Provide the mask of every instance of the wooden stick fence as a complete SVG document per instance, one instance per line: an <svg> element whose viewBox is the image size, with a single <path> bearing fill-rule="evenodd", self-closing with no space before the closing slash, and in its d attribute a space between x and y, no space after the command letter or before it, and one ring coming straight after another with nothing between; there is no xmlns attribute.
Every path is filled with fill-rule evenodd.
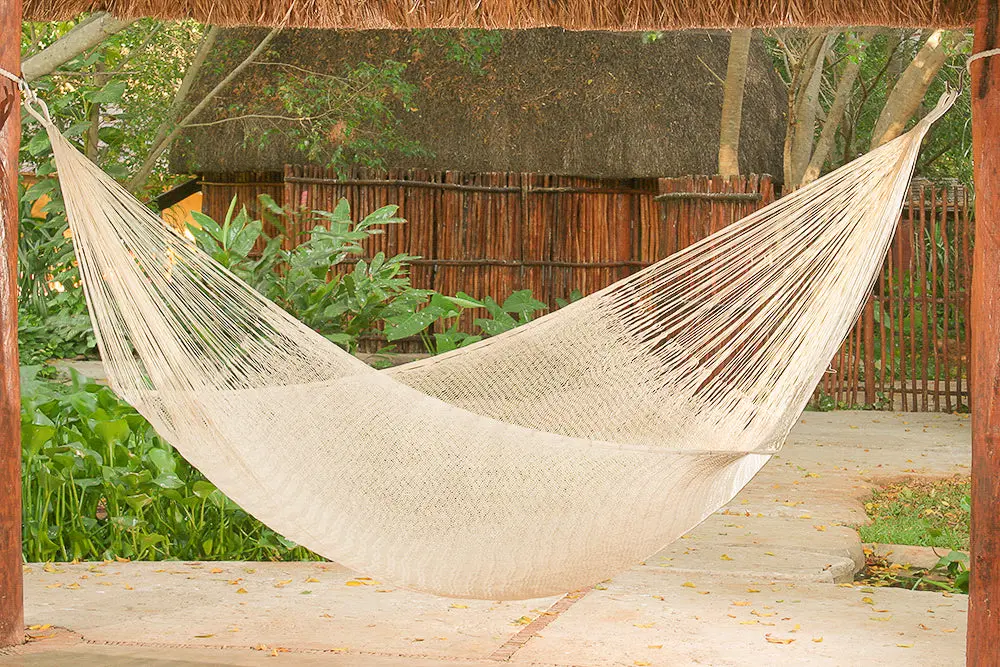
<svg viewBox="0 0 1000 667"><path fill-rule="evenodd" d="M452 294L462 291L479 298L490 296L500 300L519 289L531 289L534 296L553 308L575 290L589 294L713 233L775 200L775 186L767 175L726 180L716 176L661 179L601 179L521 173L474 173L397 170L382 173L360 169L342 180L333 171L317 167L287 166L284 173L205 174L203 186L205 212L218 219L224 216L233 195L256 215L256 196L264 192L289 209L332 210L341 198L348 199L355 220L384 205L397 204L407 224L392 226L365 243L364 255L407 253L421 258L412 261L411 278L415 286ZM968 363L968 301L973 235L970 195L960 185L944 188L914 187L889 254L866 308L819 385L816 398L842 405L926 411L966 409L969 404ZM306 240L311 223L295 216L288 223L287 242L290 247ZM466 312L459 326L470 332L478 313ZM366 348L377 349L378 340L367 340ZM414 352L418 343L399 348Z"/></svg>

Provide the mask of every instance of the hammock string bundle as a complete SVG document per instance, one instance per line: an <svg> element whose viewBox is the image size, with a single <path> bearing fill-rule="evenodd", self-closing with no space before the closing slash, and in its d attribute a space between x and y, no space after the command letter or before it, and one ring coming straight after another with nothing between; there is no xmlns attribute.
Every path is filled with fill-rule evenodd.
<svg viewBox="0 0 1000 667"><path fill-rule="evenodd" d="M923 136L955 98L950 92L910 132L658 263L527 325L459 350L385 371L373 370L257 293L172 229L74 148L35 103L28 105L51 139L95 334L112 388L151 421L159 433L236 503L286 537L332 560L397 585L454 597L513 599L555 594L593 584L655 553L731 500L779 448L864 305L890 244Z"/></svg>

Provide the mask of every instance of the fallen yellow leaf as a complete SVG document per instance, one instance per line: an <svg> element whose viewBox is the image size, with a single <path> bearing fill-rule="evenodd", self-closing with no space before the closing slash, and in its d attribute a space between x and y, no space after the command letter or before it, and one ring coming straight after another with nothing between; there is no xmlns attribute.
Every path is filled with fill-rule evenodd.
<svg viewBox="0 0 1000 667"><path fill-rule="evenodd" d="M355 587L364 585L362 582L353 580L351 580L346 582L345 581L345 585Z"/></svg>
<svg viewBox="0 0 1000 667"><path fill-rule="evenodd" d="M874 617L870 617L870 620L882 622L886 622L890 620L891 620L892 616L882 616L878 617L872 616Z"/></svg>
<svg viewBox="0 0 1000 667"><path fill-rule="evenodd" d="M460 609L467 609L468 605L456 603L454 603L450 605L451 608Z"/></svg>
<svg viewBox="0 0 1000 667"><path fill-rule="evenodd" d="M814 637L813 639L812 637L812 642L816 643L820 643L823 642L823 637Z"/></svg>
<svg viewBox="0 0 1000 667"><path fill-rule="evenodd" d="M751 605L750 601L741 600L739 601L733 601L731 604L734 606L738 606L743 607Z"/></svg>
<svg viewBox="0 0 1000 667"><path fill-rule="evenodd" d="M196 638L209 638L214 636L213 632L208 634L203 634L193 636Z"/></svg>
<svg viewBox="0 0 1000 667"><path fill-rule="evenodd" d="M914 644L907 644L897 643L896 646L902 648L912 648Z"/></svg>
<svg viewBox="0 0 1000 667"><path fill-rule="evenodd" d="M286 579L288 580L281 580L274 584L274 587L279 588L281 588L290 583L294 580L290 579Z"/></svg>
<svg viewBox="0 0 1000 667"><path fill-rule="evenodd" d="M868 596L866 596L861 599L861 603L862 602L866 604L873 605L874 603L873 599Z"/></svg>
<svg viewBox="0 0 1000 667"><path fill-rule="evenodd" d="M317 578L313 577L309 577L305 579L306 584L307 583L318 583L319 581Z"/></svg>
<svg viewBox="0 0 1000 667"><path fill-rule="evenodd" d="M660 645L648 645L647 648L650 649L662 649L663 645L662 644Z"/></svg>
<svg viewBox="0 0 1000 667"><path fill-rule="evenodd" d="M685 587L691 588L695 588L697 586L692 582L683 582L682 586Z"/></svg>
<svg viewBox="0 0 1000 667"><path fill-rule="evenodd" d="M793 638L781 638L772 636L768 633L765 637L766 641L773 644L778 644L787 645L792 643L796 640Z"/></svg>
<svg viewBox="0 0 1000 667"><path fill-rule="evenodd" d="M526 625L531 623L533 619L527 616L522 616L512 622L516 625Z"/></svg>
<svg viewBox="0 0 1000 667"><path fill-rule="evenodd" d="M642 623L644 624L635 623L634 626L640 628L646 628L646 629L654 627L655 623Z"/></svg>
<svg viewBox="0 0 1000 667"><path fill-rule="evenodd" d="M235 592L238 594L247 594L248 592L246 588L241 587Z"/></svg>
<svg viewBox="0 0 1000 667"><path fill-rule="evenodd" d="M52 627L51 624L45 624L41 625L30 625L28 630L37 631L41 631L46 630Z"/></svg>
<svg viewBox="0 0 1000 667"><path fill-rule="evenodd" d="M733 559L729 556L726 554L722 554L720 557L721 560L726 561L732 561Z"/></svg>
<svg viewBox="0 0 1000 667"><path fill-rule="evenodd" d="M224 569L220 568L214 568L210 570L210 573L215 574L222 573Z"/></svg>

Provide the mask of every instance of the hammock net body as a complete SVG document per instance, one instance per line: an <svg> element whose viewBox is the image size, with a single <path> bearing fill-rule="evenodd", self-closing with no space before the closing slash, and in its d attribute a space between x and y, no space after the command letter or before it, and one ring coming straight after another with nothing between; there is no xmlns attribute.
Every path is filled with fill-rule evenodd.
<svg viewBox="0 0 1000 667"><path fill-rule="evenodd" d="M282 535L352 569L398 585L453 597L516 599L560 593L596 583L658 551L729 501L778 450L867 298L895 229L922 137L951 101L950 95L910 132L653 266L520 328L449 353L386 371L370 368L269 302L171 229L81 154L47 121L98 345L113 389L151 421L161 435L235 502Z"/></svg>

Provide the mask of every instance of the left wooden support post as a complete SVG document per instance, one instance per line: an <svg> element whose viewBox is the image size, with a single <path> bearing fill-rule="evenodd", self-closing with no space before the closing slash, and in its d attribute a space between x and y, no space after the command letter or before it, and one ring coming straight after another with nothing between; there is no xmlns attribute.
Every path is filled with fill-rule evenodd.
<svg viewBox="0 0 1000 667"><path fill-rule="evenodd" d="M20 141L20 96L16 86L6 78L0 78L0 263L0 393L0 647L22 644L24 639L21 537L21 475L19 367L17 337L17 266L18 220L17 183L19 168L18 152ZM15 73L20 72L21 0L0 0L0 67Z"/></svg>

